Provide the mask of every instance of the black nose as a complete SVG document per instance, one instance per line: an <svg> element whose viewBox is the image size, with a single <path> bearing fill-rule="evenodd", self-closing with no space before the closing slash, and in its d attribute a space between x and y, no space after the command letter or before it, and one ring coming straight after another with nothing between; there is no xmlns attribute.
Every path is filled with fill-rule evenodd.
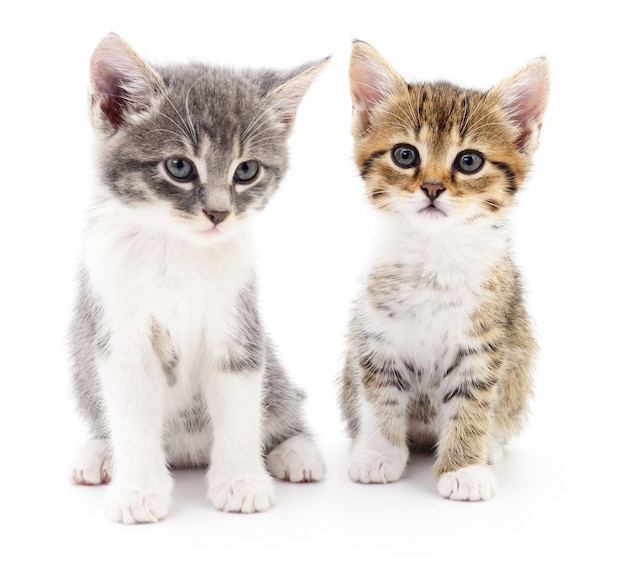
<svg viewBox="0 0 626 570"><path fill-rule="evenodd" d="M203 209L203 212L212 223L216 226L221 223L226 219L229 214L229 211L220 211Z"/></svg>
<svg viewBox="0 0 626 570"><path fill-rule="evenodd" d="M433 202L439 197L439 195L445 191L445 189L443 185L439 183L424 183L421 188L428 198Z"/></svg>

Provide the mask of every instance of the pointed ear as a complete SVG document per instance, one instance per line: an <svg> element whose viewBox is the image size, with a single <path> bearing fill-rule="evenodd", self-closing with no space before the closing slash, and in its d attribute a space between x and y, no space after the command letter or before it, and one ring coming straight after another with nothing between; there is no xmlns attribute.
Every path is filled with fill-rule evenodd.
<svg viewBox="0 0 626 570"><path fill-rule="evenodd" d="M355 136L360 136L370 126L372 113L380 103L388 99L393 93L406 89L406 83L403 79L382 57L375 49L368 44L360 41L354 41L352 48L349 70L350 87L354 112L353 123L353 129Z"/></svg>
<svg viewBox="0 0 626 570"><path fill-rule="evenodd" d="M156 94L162 85L162 80L154 70L137 55L127 43L115 34L110 34L99 43L92 56L90 66L91 92L91 103L93 116L103 127L116 129L123 125L130 115L143 112L150 107Z"/></svg>
<svg viewBox="0 0 626 570"><path fill-rule="evenodd" d="M321 70L326 67L330 60L330 57L323 60L309 63L298 68L288 75L289 78L269 93L268 98L269 106L280 116L280 121L286 125L290 130L296 117L297 110L302 100L316 77Z"/></svg>
<svg viewBox="0 0 626 570"><path fill-rule="evenodd" d="M548 62L542 57L529 62L515 73L495 87L491 91L498 99L501 106L511 121L519 130L519 135L516 142L520 150L532 152L537 145L550 90L550 72Z"/></svg>

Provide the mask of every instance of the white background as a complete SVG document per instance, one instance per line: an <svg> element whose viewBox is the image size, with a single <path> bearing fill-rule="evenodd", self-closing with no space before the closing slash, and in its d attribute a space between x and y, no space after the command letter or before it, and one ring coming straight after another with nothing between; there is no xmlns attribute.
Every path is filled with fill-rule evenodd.
<svg viewBox="0 0 626 570"><path fill-rule="evenodd" d="M1 275L0 510L1 568L64 568L239 567L312 568L570 568L624 568L624 451L625 381L624 286L625 128L623 19L614 1L554 3L547 2L319 1L310 3L110 0L103 2L11 2L0 14ZM277 505L268 513L248 516L217 513L206 500L202 472L177 472L173 507L168 519L157 525L126 527L105 521L102 511L103 488L74 487L67 477L72 454L85 435L71 403L65 342L83 214L90 190L90 135L87 108L88 60L95 45L108 31L116 31L148 59L164 62L193 58L221 64L286 67L334 53L334 60L303 101L292 140L292 168L279 194L258 221L258 243L264 317L292 377L309 393L307 412L327 462L328 474L323 483L301 486L277 483ZM339 417L334 381L339 372L347 314L369 238L370 216L351 157L347 57L352 37L372 43L407 80L448 79L471 87L488 88L532 57L547 55L553 67L553 88L534 171L520 197L515 216L517 257L524 274L541 348L531 422L495 468L500 484L499 495L485 504L454 503L437 497L429 456L415 458L401 482L382 486L356 485L346 477L350 446Z"/></svg>

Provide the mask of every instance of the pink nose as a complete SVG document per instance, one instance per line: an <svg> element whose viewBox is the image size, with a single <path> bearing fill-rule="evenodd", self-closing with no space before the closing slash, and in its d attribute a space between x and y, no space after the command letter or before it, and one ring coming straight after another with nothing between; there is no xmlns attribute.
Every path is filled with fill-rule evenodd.
<svg viewBox="0 0 626 570"><path fill-rule="evenodd" d="M424 183L421 188L422 190L430 200L434 202L434 201L439 195L445 191L444 186L440 183Z"/></svg>

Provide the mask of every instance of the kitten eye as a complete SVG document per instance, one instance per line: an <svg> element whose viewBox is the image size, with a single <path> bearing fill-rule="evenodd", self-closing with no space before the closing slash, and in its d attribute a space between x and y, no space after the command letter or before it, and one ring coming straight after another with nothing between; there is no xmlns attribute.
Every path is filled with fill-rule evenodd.
<svg viewBox="0 0 626 570"><path fill-rule="evenodd" d="M260 166L258 162L253 160L249 160L251 161L246 161L239 164L235 172L234 177L235 182L247 184L252 182L258 175L260 171Z"/></svg>
<svg viewBox="0 0 626 570"><path fill-rule="evenodd" d="M419 166L420 162L418 151L412 145L397 145L392 151L392 158L396 165L402 168L410 168Z"/></svg>
<svg viewBox="0 0 626 570"><path fill-rule="evenodd" d="M479 171L483 166L485 161L482 155L476 151L463 151L456 157L454 165L455 168L460 171L467 174L473 174Z"/></svg>
<svg viewBox="0 0 626 570"><path fill-rule="evenodd" d="M189 181L196 178L196 172L193 163L188 159L180 157L173 157L165 160L164 164L165 168L169 175L177 181Z"/></svg>

